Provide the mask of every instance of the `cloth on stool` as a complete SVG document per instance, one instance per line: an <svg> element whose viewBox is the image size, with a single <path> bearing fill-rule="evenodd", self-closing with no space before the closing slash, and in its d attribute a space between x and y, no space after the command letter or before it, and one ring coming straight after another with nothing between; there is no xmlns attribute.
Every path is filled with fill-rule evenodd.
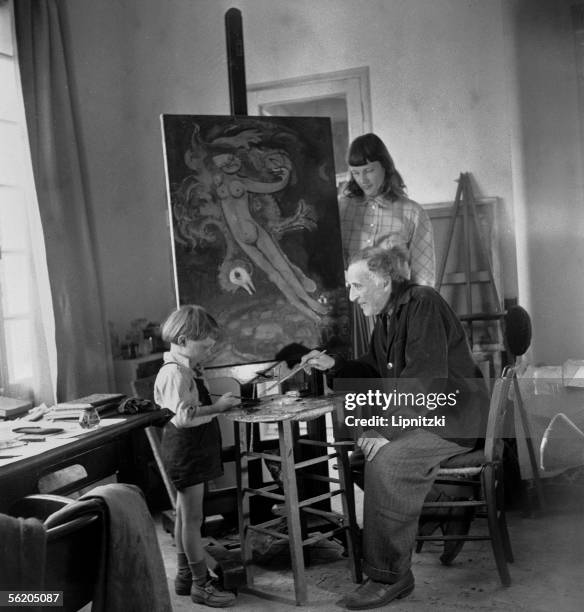
<svg viewBox="0 0 584 612"><path fill-rule="evenodd" d="M96 506L87 502L91 500L100 502L104 513L101 564L93 601L92 612L142 612L149 609L158 612L172 612L166 574L153 522L140 489L136 486L124 484L108 484L93 489L79 500L52 514L45 522L46 527L53 527L87 511L88 506Z"/></svg>

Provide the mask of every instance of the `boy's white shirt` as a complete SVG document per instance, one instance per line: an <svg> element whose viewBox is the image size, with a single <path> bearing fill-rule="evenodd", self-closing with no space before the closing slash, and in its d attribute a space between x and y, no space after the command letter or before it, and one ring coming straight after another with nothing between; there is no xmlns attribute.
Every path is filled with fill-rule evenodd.
<svg viewBox="0 0 584 612"><path fill-rule="evenodd" d="M194 372L191 368L188 358L181 355L176 355L166 351L163 356L163 362L172 364L162 367L157 376L154 389L154 401L162 408L167 408L176 414L170 421L177 427L188 427L197 426L211 421L215 415L195 417L188 416L192 411L192 407L201 406Z"/></svg>

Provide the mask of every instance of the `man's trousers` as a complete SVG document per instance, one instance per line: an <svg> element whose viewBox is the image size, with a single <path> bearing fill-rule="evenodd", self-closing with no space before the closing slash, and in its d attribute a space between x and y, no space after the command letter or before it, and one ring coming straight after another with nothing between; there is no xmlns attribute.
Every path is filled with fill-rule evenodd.
<svg viewBox="0 0 584 612"><path fill-rule="evenodd" d="M372 580L385 583L394 583L410 569L412 552L414 547L423 503L434 482L441 462L450 457L467 452L471 450L423 429L414 429L406 432L401 436L385 445L377 452L372 461L365 461L363 540L364 571Z"/></svg>

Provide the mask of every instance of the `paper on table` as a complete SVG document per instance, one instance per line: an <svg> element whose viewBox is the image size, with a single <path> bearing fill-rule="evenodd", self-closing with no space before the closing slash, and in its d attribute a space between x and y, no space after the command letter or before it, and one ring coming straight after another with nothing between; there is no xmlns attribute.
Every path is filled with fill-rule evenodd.
<svg viewBox="0 0 584 612"><path fill-rule="evenodd" d="M84 429L79 426L72 430L68 432L62 434L56 435L53 437L62 439L71 438L81 436L98 430L104 427L112 425L121 423L126 420L122 418L112 418L110 419L102 419L98 426L88 429Z"/></svg>

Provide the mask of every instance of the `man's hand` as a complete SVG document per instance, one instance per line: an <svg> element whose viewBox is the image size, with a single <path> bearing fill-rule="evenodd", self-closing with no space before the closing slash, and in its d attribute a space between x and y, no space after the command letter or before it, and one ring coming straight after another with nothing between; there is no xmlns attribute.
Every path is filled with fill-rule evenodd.
<svg viewBox="0 0 584 612"><path fill-rule="evenodd" d="M220 397L214 404L215 409L219 412L224 412L228 410L232 407L240 403L241 400L233 396L233 392L227 392Z"/></svg>
<svg viewBox="0 0 584 612"><path fill-rule="evenodd" d="M304 366L304 370L309 374L312 367L322 371L328 370L334 366L335 362L334 358L318 350L312 350L301 358L301 362Z"/></svg>
<svg viewBox="0 0 584 612"><path fill-rule="evenodd" d="M357 442L357 444L363 452L366 461L372 461L375 456L381 448L390 442L387 439L382 437L375 437L371 438L365 437L360 437Z"/></svg>

